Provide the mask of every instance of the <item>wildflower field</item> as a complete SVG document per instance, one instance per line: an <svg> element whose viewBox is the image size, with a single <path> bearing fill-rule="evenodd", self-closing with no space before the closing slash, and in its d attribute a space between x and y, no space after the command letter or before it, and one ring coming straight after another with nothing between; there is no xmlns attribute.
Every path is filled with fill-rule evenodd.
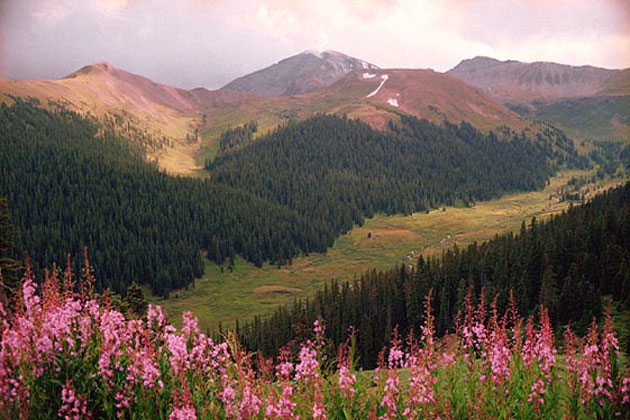
<svg viewBox="0 0 630 420"><path fill-rule="evenodd" d="M628 363L621 360L610 316L606 316L601 325L594 323L585 337L577 337L567 328L559 348L544 308L534 320L521 318L512 307L504 314L498 314L482 302L475 303L468 297L454 333L440 339L434 338L433 319L427 297L424 324L418 330L417 339L393 336L390 347L382 351L379 367L374 371L356 371L352 331L346 344L331 353L323 320L314 323L311 337L292 350L287 346L275 362L242 351L230 334L224 342L215 342L199 331L196 318L185 312L180 332L167 323L160 307L149 306L146 317L137 320L113 309L107 297L93 294L88 268L76 286L68 269L62 279L54 274L47 276L39 291L28 269L10 311L0 307L0 416L5 419L166 419L170 420L221 419L597 419L630 418L630 373Z"/></svg>

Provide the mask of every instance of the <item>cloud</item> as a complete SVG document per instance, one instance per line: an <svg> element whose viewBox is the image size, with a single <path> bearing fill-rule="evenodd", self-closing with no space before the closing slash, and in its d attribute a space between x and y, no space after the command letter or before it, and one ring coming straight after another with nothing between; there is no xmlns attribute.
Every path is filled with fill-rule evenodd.
<svg viewBox="0 0 630 420"><path fill-rule="evenodd" d="M130 1L128 0L97 0L96 5L101 12L106 15L113 16L119 16L126 10L129 5Z"/></svg>
<svg viewBox="0 0 630 420"><path fill-rule="evenodd" d="M597 2L582 0L552 0L548 1L534 0L525 1L509 0L500 1L480 0L473 5L466 1L457 10L458 28L466 38L477 39L489 44L497 42L526 43L531 38L593 37L611 35L629 35L628 28L627 11L624 18L623 8L618 1L602 0Z"/></svg>
<svg viewBox="0 0 630 420"><path fill-rule="evenodd" d="M273 0L249 2L252 13L240 17L241 27L253 28L296 49L304 45L321 49L332 48L360 56L385 66L430 67L446 70L463 58L481 54L532 61L539 60L563 61L572 64L591 63L596 65L617 67L630 65L630 55L623 48L630 38L628 15L628 3L616 0L589 1L585 0L477 0L419 0L357 1L341 2L329 0L294 2Z"/></svg>
<svg viewBox="0 0 630 420"><path fill-rule="evenodd" d="M184 87L204 86L216 88L241 75L307 49L334 49L386 67L428 67L444 71L455 65L462 59L480 55L531 61L541 60L612 67L630 67L630 3L622 0L257 0L0 0L0 70L4 76L19 78L60 77L88 63L104 60L124 69L151 77L157 81Z"/></svg>

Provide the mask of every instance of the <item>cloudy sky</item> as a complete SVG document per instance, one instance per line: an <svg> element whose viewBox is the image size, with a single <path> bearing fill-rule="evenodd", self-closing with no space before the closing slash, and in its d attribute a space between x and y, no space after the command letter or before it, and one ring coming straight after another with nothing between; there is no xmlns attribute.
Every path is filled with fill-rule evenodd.
<svg viewBox="0 0 630 420"><path fill-rule="evenodd" d="M156 81L186 88L198 87L217 88L237 77L308 49L323 50L332 49L369 61L382 67L430 68L444 72L463 59L480 55L525 61L552 61L576 65L590 64L610 68L630 68L630 1L625 0L0 0L0 75L11 78L59 78L87 64L106 61L120 68L149 77Z"/></svg>

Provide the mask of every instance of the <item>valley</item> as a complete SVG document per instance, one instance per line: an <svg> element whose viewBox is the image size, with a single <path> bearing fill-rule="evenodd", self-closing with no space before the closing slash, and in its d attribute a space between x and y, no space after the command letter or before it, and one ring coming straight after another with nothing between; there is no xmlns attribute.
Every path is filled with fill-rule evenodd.
<svg viewBox="0 0 630 420"><path fill-rule="evenodd" d="M427 419L630 420L630 18L630 2L617 0L545 2L466 1L86 0L0 0L0 420L416 420Z"/></svg>
<svg viewBox="0 0 630 420"><path fill-rule="evenodd" d="M238 257L231 273L228 267L205 261L204 276L186 289L174 291L168 300L155 297L145 288L150 303L161 305L171 322L180 326L182 311L191 310L198 317L200 328L216 332L220 324L225 328L232 327L237 318L240 322L251 320L254 315L268 315L278 306L311 295L331 279L352 279L371 269L384 270L400 264L414 264L419 256L439 256L443 250L456 245L461 247L492 238L495 234L518 230L523 222L529 223L533 216L540 220L569 208L570 202L560 202L556 195L559 190L572 191L573 187L568 184L571 178L592 177L593 171L568 170L550 179L550 184L540 191L508 195L494 200L479 202L473 207L445 207L446 211L436 210L414 213L410 216L387 216L380 214L365 220L363 227L355 226L348 234L340 236L326 253L317 253L294 258L291 265L279 268L266 262L260 269ZM624 181L620 179L608 179L588 187L587 198Z"/></svg>
<svg viewBox="0 0 630 420"><path fill-rule="evenodd" d="M151 203L152 220L137 219L131 226L113 227L109 233L120 244L133 237L133 258L103 238L89 237L99 271L108 259L126 262L126 268L110 267L102 283L123 294L132 279L111 279L134 272L152 302L160 304L176 324L182 311L193 308L203 329L211 330L268 314L278 306L311 295L331 279L350 279L370 269L385 270L397 264L413 264L419 255L439 256L443 250L486 240L499 233L515 230L533 217L545 218L569 207L554 194L575 177L609 176L600 189L618 182L610 180L625 149L627 71L572 67L549 63L504 62L482 57L466 60L447 73L421 69L388 69L336 52L317 53L306 51L236 80L219 89L178 89L123 70L104 62L86 66L59 80L0 80L0 102L10 105L25 98L34 98L54 114L65 108L79 113L98 135L113 137L117 149L126 143L169 175L184 175L183 180L158 173L136 161L120 166L107 150L80 148L86 159L102 159L112 173L142 170L154 198L133 196L138 186L110 189L103 180L82 186L86 198L94 187L118 204L113 206L120 215L128 214L127 201L135 207ZM257 126L247 143L220 152L219 138L250 121ZM591 168L590 156L599 148L588 139L603 134L622 143L597 158L600 165L612 159L607 172ZM165 214L158 214L170 191L192 191ZM74 231L71 239L61 235L55 248L67 246L76 254L83 239ZM44 248L43 235L20 237L21 244ZM45 266L63 254L48 247L38 262ZM58 206L53 195L40 194L41 207ZM53 138L67 154L74 139ZM19 197L20 182L7 189L14 200ZM37 167L55 164L43 153ZM559 167L560 171L543 190L537 191ZM564 128L573 137L567 137L548 122ZM69 227L66 215L54 223ZM17 178L31 179L36 174L23 172ZM179 227L162 234L168 223ZM19 220L26 230L31 221ZM149 268L140 261L152 261Z"/></svg>
<svg viewBox="0 0 630 420"><path fill-rule="evenodd" d="M231 214L239 224L235 233L227 233L205 197L206 214L194 224L211 228L200 234L186 233L188 267L174 270L172 256L161 255L160 280L142 280L144 292L152 303L160 304L176 325L183 310L193 310L203 329L212 330L269 314L278 306L311 295L332 279L352 279L369 269L386 270L398 264L414 264L418 256L439 256L443 250L489 239L498 233L517 230L522 222L555 214L570 206L553 195L560 189L573 189L567 184L572 177L593 176L597 170L578 170L588 164L584 156L596 147L589 141L576 141L537 120L556 122L577 137L609 130L610 135L624 131L623 102L611 110L610 101L625 101L625 72L609 73L595 69L584 74L589 83L569 77L569 85L544 98L550 104L533 109L530 100L544 93L526 80L539 77L518 62L505 64L525 68L525 84L514 90L514 82L503 76L503 90L487 89L488 75L464 84L461 70L443 74L429 70L386 69L340 54L304 52L214 91L203 89L183 90L160 84L104 63L86 66L62 79L43 81L0 80L0 99L11 105L17 97L35 97L52 110L61 105L96 118L95 125L112 120L107 127L132 142L141 137L146 159L171 174L203 179L224 196L230 204L257 197L266 218L278 207L286 212L285 228L271 230L272 242L267 226L253 227L257 245L247 240L241 223L252 223L247 208ZM219 139L226 131L249 121L257 123L252 145L219 154ZM494 137L482 138L491 130L505 139L537 138L536 151L497 152ZM479 201L506 191L538 188L550 169L541 165L545 155L563 168L542 191L513 193L487 201ZM392 172L385 162L392 158L405 161L404 168L417 168L421 186L408 171ZM308 243L291 231L309 222L319 233L309 232ZM192 283L174 272L204 272ZM401 134L427 142L421 147L395 137ZM586 120L581 115L594 107L604 115ZM585 101L562 96L589 94L606 91ZM574 101L582 108L565 110L558 101ZM526 156L531 159L517 176L512 159L523 164ZM207 258L194 257L189 251L200 244ZM376 131L343 122L355 117ZM148 284L169 295L168 300L152 294ZM572 68L548 65L545 70L572 72ZM379 143L402 142L384 153ZM464 61L464 69L480 65L478 58ZM484 140L489 155L474 155ZM611 132L607 120L616 118L620 124ZM479 172L478 162L489 157L487 168ZM328 162L323 166L303 166L313 160ZM443 130L414 118L422 118L447 128ZM500 163L488 178L489 162ZM449 122L468 121L469 126L449 126ZM322 118L322 114L344 116L340 120ZM323 142L318 132L335 134ZM332 190L340 195L331 202L327 194ZM352 138L357 135L364 139L360 148ZM104 255L97 252L97 264L104 264ZM404 198L391 195L391 191L404 191ZM118 281L116 290L124 290L126 283ZM145 278L146 270L131 267ZM349 188L360 179L366 185ZM491 66L500 67L502 62L487 61ZM160 284L171 275L170 286ZM302 131L291 133L296 122ZM619 182L609 180L600 189ZM315 213L312 203L321 203ZM461 171L466 168L468 181Z"/></svg>

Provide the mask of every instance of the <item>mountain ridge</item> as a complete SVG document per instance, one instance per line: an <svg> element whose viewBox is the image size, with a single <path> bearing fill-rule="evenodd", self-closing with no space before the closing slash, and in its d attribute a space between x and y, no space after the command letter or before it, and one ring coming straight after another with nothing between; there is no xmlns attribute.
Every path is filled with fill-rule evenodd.
<svg viewBox="0 0 630 420"><path fill-rule="evenodd" d="M502 61L488 57L477 56L471 59L464 60L446 73L482 89L490 95L501 102L512 102L525 101L537 98L555 99L562 98L594 95L599 93L607 80L623 70L612 70L588 65L576 66L543 61L528 63L512 60Z"/></svg>
<svg viewBox="0 0 630 420"><path fill-rule="evenodd" d="M450 75L429 70L411 69L382 69L361 60L355 69L342 68L344 74L336 78L334 82L315 91L285 96L265 96L229 88L214 90L199 88L187 90L157 83L143 76L131 73L104 62L84 66L60 79L52 80L0 80L0 101L10 101L10 96L37 98L45 104L49 101L62 102L79 112L120 119L160 138L168 136L170 147L152 152L148 158L157 160L161 167L172 173L195 175L206 159L216 153L219 137L225 130L255 119L262 134L291 119L301 120L318 113L329 113L361 119L377 129L387 129L389 120L398 120L403 113L438 123L467 121L485 131L504 126L520 131L531 125L512 111L492 99L480 89L469 85ZM340 53L322 52L321 57L349 57ZM319 60L315 53L301 53L309 60Z"/></svg>
<svg viewBox="0 0 630 420"><path fill-rule="evenodd" d="M503 61L488 57L478 56L471 59L462 60L458 65L446 72L468 83L483 89L494 98L502 102L512 102L525 101L537 98L553 99L595 95L601 91L606 81L627 69L607 69L589 65L575 66L543 61L539 61L528 63L515 60L507 60Z"/></svg>
<svg viewBox="0 0 630 420"><path fill-rule="evenodd" d="M569 134L577 138L602 141L630 141L630 69L607 69L588 65L576 66L541 61L530 63L525 63L514 60L502 61L488 57L478 56L471 59L463 60L447 73L481 89L494 99L525 117L547 122L564 130Z"/></svg>

